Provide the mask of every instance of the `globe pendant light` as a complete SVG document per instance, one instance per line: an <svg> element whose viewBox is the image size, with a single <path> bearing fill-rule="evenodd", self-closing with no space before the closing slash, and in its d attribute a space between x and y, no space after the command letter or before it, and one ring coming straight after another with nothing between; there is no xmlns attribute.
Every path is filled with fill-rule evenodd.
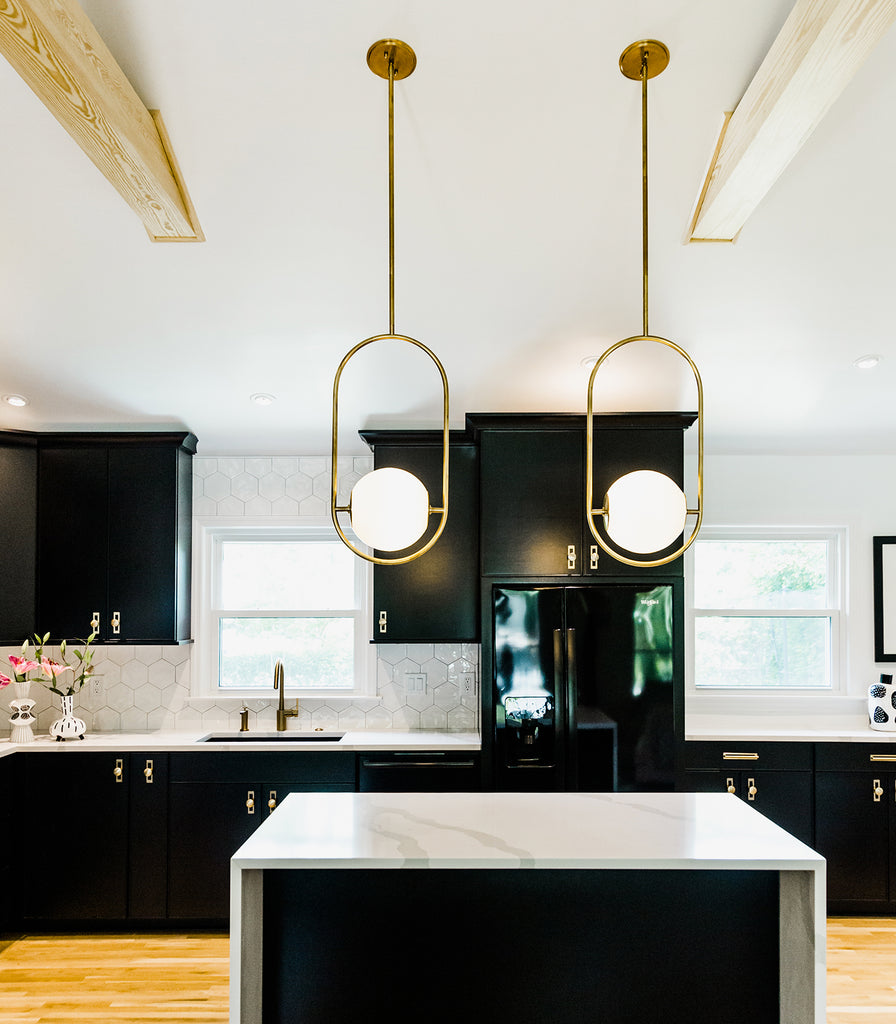
<svg viewBox="0 0 896 1024"><path fill-rule="evenodd" d="M367 52L367 64L372 72L388 81L389 239L389 332L366 339L352 348L339 364L334 380L332 412L331 479L331 519L340 538L356 555L375 564L394 565L406 563L422 555L436 543L445 528L448 510L449 398L447 377L440 361L427 346L413 338L395 333L394 258L394 81L408 77L416 67L416 56L412 48L402 41L387 39L374 43ZM364 476L353 488L348 506L338 506L337 501L338 394L342 372L352 357L364 347L383 340L404 342L421 350L433 361L441 378L443 395L442 494L440 507L432 507L427 490L419 479L405 470L390 468L376 470ZM439 515L438 527L428 541L413 552L389 558L367 553L355 546L343 530L338 518L338 513L348 513L354 533L364 544L381 551L400 551L417 542L426 533L430 515Z"/></svg>
<svg viewBox="0 0 896 1024"><path fill-rule="evenodd" d="M700 528L703 512L702 488L703 474L703 390L699 371L690 356L675 342L649 333L648 310L648 189L647 166L647 80L661 73L669 63L669 52L664 44L655 40L643 40L628 46L619 59L620 69L625 77L642 82L642 254L643 310L642 333L615 343L601 355L593 367L588 383L586 426L586 516L592 535L603 550L622 563L639 567L651 567L666 564L679 557L694 541ZM623 475L608 488L602 509L594 509L593 484L594 436L593 421L593 389L598 372L609 357L623 347L636 342L650 342L670 348L686 361L694 376L698 401L698 454L697 505L692 510L679 486L666 475L652 470L639 470ZM691 534L674 552L658 557L632 557L618 548L644 556L664 550L683 534L688 516L696 516ZM597 527L595 516L602 516L607 535L616 547L609 545Z"/></svg>

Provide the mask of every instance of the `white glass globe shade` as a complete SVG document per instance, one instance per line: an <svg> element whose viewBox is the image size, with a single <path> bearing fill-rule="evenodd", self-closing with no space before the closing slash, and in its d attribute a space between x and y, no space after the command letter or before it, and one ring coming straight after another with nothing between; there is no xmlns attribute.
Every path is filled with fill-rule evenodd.
<svg viewBox="0 0 896 1024"><path fill-rule="evenodd" d="M612 484L607 493L606 529L611 539L623 549L640 553L655 552L672 544L684 529L687 512L687 502L684 494L674 481L665 475L651 470L639 470L622 476Z"/></svg>
<svg viewBox="0 0 896 1024"><path fill-rule="evenodd" d="M395 551L408 547L421 537L427 528L429 511L429 498L427 490L419 479L409 472L396 468L383 468L372 472L361 478L351 492L351 516L352 528L359 539L370 547L386 551Z"/></svg>

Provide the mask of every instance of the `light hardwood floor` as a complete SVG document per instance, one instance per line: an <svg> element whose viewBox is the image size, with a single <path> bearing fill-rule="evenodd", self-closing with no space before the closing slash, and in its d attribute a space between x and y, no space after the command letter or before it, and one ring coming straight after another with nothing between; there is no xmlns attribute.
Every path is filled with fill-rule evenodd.
<svg viewBox="0 0 896 1024"><path fill-rule="evenodd" d="M103 1022L142 1024L218 1024L228 1019L228 936L219 934L161 934L76 936L62 935L25 937L0 949L0 1024L99 1024ZM896 1024L896 918L834 918L828 920L828 1024Z"/></svg>

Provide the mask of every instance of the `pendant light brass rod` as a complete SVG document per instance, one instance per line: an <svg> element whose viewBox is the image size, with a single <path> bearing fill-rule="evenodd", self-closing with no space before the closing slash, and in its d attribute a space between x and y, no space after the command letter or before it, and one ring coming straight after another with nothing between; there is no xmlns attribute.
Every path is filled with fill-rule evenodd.
<svg viewBox="0 0 896 1024"><path fill-rule="evenodd" d="M390 57L388 67L388 182L389 254L388 258L389 268L389 333L395 335L395 275L394 260L395 240L394 217L394 77L395 73L394 60Z"/></svg>
<svg viewBox="0 0 896 1024"><path fill-rule="evenodd" d="M647 113L648 74L647 53L646 48L642 54L641 69L642 121L642 300L643 304L642 317L642 335L649 336L648 290L648 146Z"/></svg>

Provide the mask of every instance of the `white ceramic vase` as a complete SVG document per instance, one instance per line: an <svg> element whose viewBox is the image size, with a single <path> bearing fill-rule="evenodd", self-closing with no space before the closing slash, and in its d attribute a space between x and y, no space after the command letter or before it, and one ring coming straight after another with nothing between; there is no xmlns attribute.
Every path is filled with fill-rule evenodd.
<svg viewBox="0 0 896 1024"><path fill-rule="evenodd" d="M892 682L892 675L881 675L881 681L870 686L868 690L868 711L870 728L879 731L896 732L896 686Z"/></svg>
<svg viewBox="0 0 896 1024"><path fill-rule="evenodd" d="M32 712L36 702L32 699L11 700L10 705L12 712L10 719L11 727L10 743L21 744L31 742L35 739L32 728L32 723L36 720Z"/></svg>
<svg viewBox="0 0 896 1024"><path fill-rule="evenodd" d="M84 721L74 716L73 711L74 696L70 695L65 695L61 697L63 716L53 722L50 728L50 734L58 741L75 738L83 740L86 730L86 725Z"/></svg>

